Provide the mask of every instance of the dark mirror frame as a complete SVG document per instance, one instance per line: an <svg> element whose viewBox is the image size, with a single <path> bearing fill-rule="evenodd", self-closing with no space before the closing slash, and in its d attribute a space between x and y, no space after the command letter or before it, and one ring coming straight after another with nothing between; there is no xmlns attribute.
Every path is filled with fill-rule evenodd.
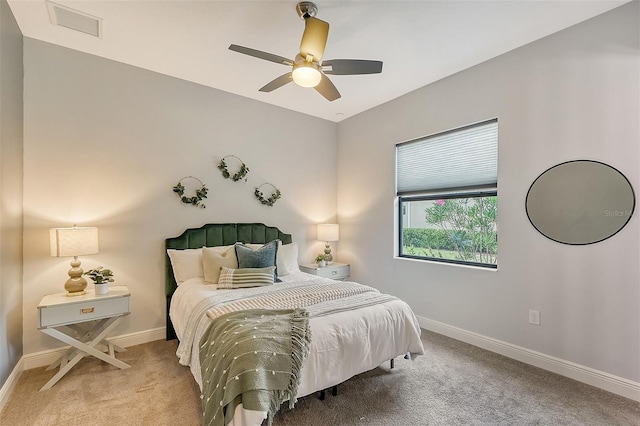
<svg viewBox="0 0 640 426"><path fill-rule="evenodd" d="M549 239L563 244L574 245L594 244L612 237L623 229L631 219L635 210L636 200L631 182L617 169L600 161L588 160L572 160L548 168L535 179L529 188L525 202L525 209L530 222L536 230ZM588 163L592 173L587 174L582 170L580 177L585 176L593 181L585 181L585 185L576 185L576 191L570 191L571 177L578 177L578 173L571 176L570 171L575 171L579 163ZM593 236L569 240L570 233L558 232L559 224L565 224L570 228L589 230ZM625 206L623 210L610 210L611 205L594 205L588 213L586 203L605 199L609 204L614 194L619 195L622 200L616 200L616 206L621 203ZM597 172L601 165L604 173L608 174L609 182L598 178L593 172ZM597 227L604 218L619 219L616 224ZM563 177L562 181L554 179ZM630 203L631 209L626 208ZM603 230L598 235L598 230Z"/></svg>

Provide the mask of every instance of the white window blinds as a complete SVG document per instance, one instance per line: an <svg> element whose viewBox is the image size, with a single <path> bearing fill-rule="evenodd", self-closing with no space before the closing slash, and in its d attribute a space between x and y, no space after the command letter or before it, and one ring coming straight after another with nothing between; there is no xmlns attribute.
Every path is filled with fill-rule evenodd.
<svg viewBox="0 0 640 426"><path fill-rule="evenodd" d="M497 185L498 128L496 119L472 125L396 145L397 195L424 194L456 191L461 192L486 189L495 189Z"/></svg>

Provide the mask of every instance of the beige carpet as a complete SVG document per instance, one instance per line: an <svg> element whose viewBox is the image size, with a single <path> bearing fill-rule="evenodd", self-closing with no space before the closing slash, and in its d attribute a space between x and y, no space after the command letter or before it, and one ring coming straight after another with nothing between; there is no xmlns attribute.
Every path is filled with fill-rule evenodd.
<svg viewBox="0 0 640 426"><path fill-rule="evenodd" d="M635 402L440 335L424 331L423 338L427 353L413 361L397 359L395 369L389 371L388 364L340 384L338 397L328 392L325 400L321 402L315 394L301 399L293 410L284 410L276 416L274 424L291 426L372 425L640 425L640 403ZM176 342L158 341L130 348L118 357L133 366L129 370L120 370L93 358L85 358L49 391L37 392L55 372L41 368L25 371L0 416L0 425L199 425L201 421L199 390L188 369L179 365L175 356Z"/></svg>

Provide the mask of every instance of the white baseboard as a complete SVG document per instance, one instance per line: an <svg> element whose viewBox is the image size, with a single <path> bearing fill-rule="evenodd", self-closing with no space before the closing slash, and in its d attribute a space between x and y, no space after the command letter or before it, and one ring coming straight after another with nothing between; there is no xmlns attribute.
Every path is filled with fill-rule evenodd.
<svg viewBox="0 0 640 426"><path fill-rule="evenodd" d="M166 338L166 327L158 327L160 328L151 329L139 332L130 333L125 335L118 336L113 338L109 338L110 341L115 344L124 348L141 344L148 343L153 341L162 340Z"/></svg>
<svg viewBox="0 0 640 426"><path fill-rule="evenodd" d="M21 357L2 387L0 389L0 412L1 412L9 398L14 388L22 374L24 370L24 357Z"/></svg>
<svg viewBox="0 0 640 426"><path fill-rule="evenodd" d="M640 383L555 357L526 348L488 337L427 318L417 316L418 322L422 328L447 336L502 355L558 374L640 402Z"/></svg>
<svg viewBox="0 0 640 426"><path fill-rule="evenodd" d="M158 328L112 337L108 339L113 343L124 348L136 345L164 339L166 330L165 326ZM57 360L70 346L63 347L29 354L23 356L24 362L23 370L47 366Z"/></svg>

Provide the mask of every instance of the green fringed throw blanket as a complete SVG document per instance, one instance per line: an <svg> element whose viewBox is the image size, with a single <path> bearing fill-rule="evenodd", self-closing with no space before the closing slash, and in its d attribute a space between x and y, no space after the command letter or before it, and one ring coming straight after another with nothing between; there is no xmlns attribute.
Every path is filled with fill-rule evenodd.
<svg viewBox="0 0 640 426"><path fill-rule="evenodd" d="M214 320L202 337L200 344L200 362L203 379L202 390L204 425L227 425L233 417L236 408L241 402L245 409L267 411L269 424L282 403L288 399L290 408L295 405L302 364L308 354L311 337L307 310L302 309L284 310L253 309L225 314Z"/></svg>

